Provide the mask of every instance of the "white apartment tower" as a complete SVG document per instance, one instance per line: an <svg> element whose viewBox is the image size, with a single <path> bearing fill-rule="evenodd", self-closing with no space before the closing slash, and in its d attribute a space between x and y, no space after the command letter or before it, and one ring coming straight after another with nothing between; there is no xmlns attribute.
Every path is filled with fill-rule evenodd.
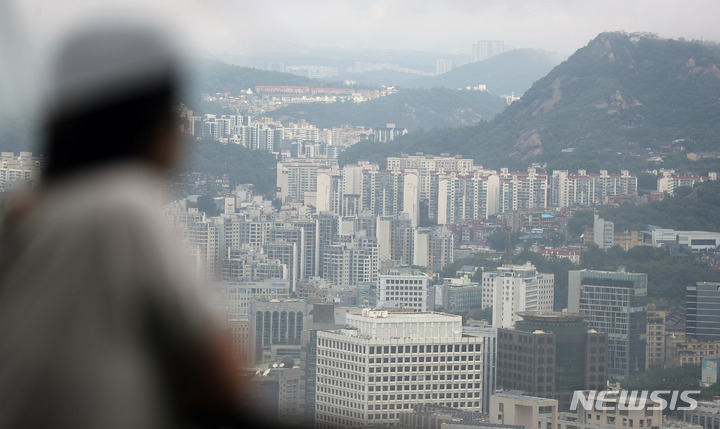
<svg viewBox="0 0 720 429"><path fill-rule="evenodd" d="M317 347L317 366L315 404L316 428L383 426L397 425L400 413L412 411L414 405L423 404L452 407L470 411L481 411L483 395L483 337L462 336L462 320L460 316L437 313L394 313L364 310L361 315L347 315L345 329L318 332Z"/></svg>
<svg viewBox="0 0 720 429"><path fill-rule="evenodd" d="M538 273L535 266L528 262L524 265L504 265L498 268L496 272L483 273L482 283L483 287L483 309L492 304L493 310L492 325L497 328L508 328L521 319L516 313L522 311L552 311L554 299L554 274Z"/></svg>

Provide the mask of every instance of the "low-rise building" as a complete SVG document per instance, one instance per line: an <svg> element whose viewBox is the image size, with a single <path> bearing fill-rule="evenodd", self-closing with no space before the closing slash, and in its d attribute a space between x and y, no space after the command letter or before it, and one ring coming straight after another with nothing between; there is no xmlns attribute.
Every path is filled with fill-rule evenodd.
<svg viewBox="0 0 720 429"><path fill-rule="evenodd" d="M578 401L576 412L563 413L558 420L555 416L546 414L540 417L544 429L556 428L565 429L600 429L604 428L619 429L637 428L660 429L663 422L663 418L660 404L646 396L643 403L638 397L634 397L626 391L605 391L605 397L601 399L596 397L597 391L584 391L581 396L589 402ZM552 421L554 416L557 420Z"/></svg>
<svg viewBox="0 0 720 429"><path fill-rule="evenodd" d="M684 419L686 423L696 424L701 426L704 429L717 429L720 425L720 400L713 401L699 401L697 407L692 410L688 410L684 411Z"/></svg>
<svg viewBox="0 0 720 429"><path fill-rule="evenodd" d="M459 278L447 278L443 279L442 294L442 307L450 312L463 312L475 309L480 309L482 305L482 287L479 283L473 282L466 276Z"/></svg>
<svg viewBox="0 0 720 429"><path fill-rule="evenodd" d="M700 365L703 358L716 358L720 357L720 341L704 340L698 340L680 335L674 334L666 336L666 350L665 367L677 367L685 365Z"/></svg>
<svg viewBox="0 0 720 429"><path fill-rule="evenodd" d="M490 408L489 413L490 419L490 423L506 425L516 425L524 427L526 429L544 429L547 427L541 424L540 415L549 415L550 428L557 428L558 400L526 395L521 391L512 390L505 392L497 392L490 397Z"/></svg>

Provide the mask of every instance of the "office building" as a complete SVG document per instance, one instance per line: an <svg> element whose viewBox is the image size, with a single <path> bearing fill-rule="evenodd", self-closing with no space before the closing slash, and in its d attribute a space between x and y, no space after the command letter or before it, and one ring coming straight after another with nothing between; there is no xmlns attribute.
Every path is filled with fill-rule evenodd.
<svg viewBox="0 0 720 429"><path fill-rule="evenodd" d="M521 390L533 395L557 399L561 410L568 409L574 390L594 389L604 387L607 377L607 335L591 329L582 314L553 312L520 312L522 319L516 323L514 329L498 329L497 349L498 348L496 383L498 389Z"/></svg>
<svg viewBox="0 0 720 429"><path fill-rule="evenodd" d="M517 313L523 311L552 311L554 300L554 274L538 273L535 267L529 262L524 265L503 265L494 272L485 272L482 277L483 293L483 308L493 305L493 316L492 325L498 328L508 328L520 319Z"/></svg>
<svg viewBox="0 0 720 429"><path fill-rule="evenodd" d="M334 304L320 303L312 305L312 314L313 324L312 329L303 330L301 334L301 355L304 383L304 427L314 427L315 417L315 403L317 372L317 338L319 330L332 330L341 329L344 325L344 319L341 321L340 313Z"/></svg>
<svg viewBox="0 0 720 429"><path fill-rule="evenodd" d="M695 339L712 340L720 340L720 283L703 282L699 282L694 286L690 286L686 287L687 297L686 328L686 335Z"/></svg>
<svg viewBox="0 0 720 429"><path fill-rule="evenodd" d="M710 251L720 247L720 233L707 231L676 231L671 229L653 228L650 233L651 237L651 242L653 247L678 246L689 249L692 252Z"/></svg>
<svg viewBox="0 0 720 429"><path fill-rule="evenodd" d="M296 355L299 359L301 334L304 329L311 329L311 324L308 315L308 307L305 302L294 300L274 300L270 301L256 301L250 303L248 314L250 344L248 360L252 362L258 362L273 360L275 356Z"/></svg>
<svg viewBox="0 0 720 429"><path fill-rule="evenodd" d="M396 268L386 268L381 270L378 280L378 284L377 293L378 297L377 304L382 307L396 307L418 312L424 312L433 310L431 293L430 288L430 278L423 272L410 267L400 267Z"/></svg>
<svg viewBox="0 0 720 429"><path fill-rule="evenodd" d="M475 309L480 309L482 305L482 286L478 283L472 281L466 276L458 279L452 278L447 278L443 280L442 290L441 294L442 298L442 302L437 304L441 305L445 310L453 313L469 311Z"/></svg>
<svg viewBox="0 0 720 429"><path fill-rule="evenodd" d="M483 367L482 338L462 336L462 317L438 313L393 313L365 310L359 315L347 314L345 329L318 332L316 399L316 428L325 428L397 425L401 414L420 404L447 406L468 411L481 411Z"/></svg>
<svg viewBox="0 0 720 429"><path fill-rule="evenodd" d="M582 313L588 315L589 327L608 335L608 376L623 380L642 371L645 366L646 338L647 274L635 273L580 270L578 271L569 271L568 292L568 311Z"/></svg>
<svg viewBox="0 0 720 429"><path fill-rule="evenodd" d="M498 329L490 326L463 326L462 330L463 336L476 337L482 338L483 342L481 351L483 356L482 358L483 366L482 397L482 408L483 412L489 411L490 397L496 390L496 379L497 343Z"/></svg>
<svg viewBox="0 0 720 429"><path fill-rule="evenodd" d="M225 311L228 318L247 318L250 305L253 301L284 299L288 298L290 291L290 286L288 280L278 279L268 279L256 281L221 281L218 286L219 289L220 305Z"/></svg>

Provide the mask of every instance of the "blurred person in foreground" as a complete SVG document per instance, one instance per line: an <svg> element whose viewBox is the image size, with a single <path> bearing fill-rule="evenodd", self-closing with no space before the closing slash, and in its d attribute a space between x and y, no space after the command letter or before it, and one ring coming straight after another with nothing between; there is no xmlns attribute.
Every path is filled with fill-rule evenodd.
<svg viewBox="0 0 720 429"><path fill-rule="evenodd" d="M172 110L178 91L178 56L166 40L147 26L123 25L90 27L70 38L59 53L53 72L50 108L46 116L46 137L43 150L48 159L39 190L14 204L0 219L0 428L155 428L237 424L240 386L227 338L218 328L183 263L184 257L160 218L158 184L175 163L180 147L177 122Z"/></svg>

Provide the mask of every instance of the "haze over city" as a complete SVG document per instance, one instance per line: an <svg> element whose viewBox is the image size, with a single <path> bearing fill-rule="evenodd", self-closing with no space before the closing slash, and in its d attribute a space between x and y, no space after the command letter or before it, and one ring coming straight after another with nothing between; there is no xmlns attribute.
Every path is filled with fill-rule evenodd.
<svg viewBox="0 0 720 429"><path fill-rule="evenodd" d="M0 0L0 429L44 427L142 429L190 427L356 429L720 429L720 33L718 0L660 1L481 0L417 1Z"/></svg>
<svg viewBox="0 0 720 429"><path fill-rule="evenodd" d="M177 1L161 0L150 2L140 0L110 1L75 0L59 2L9 0L15 8L26 31L32 30L32 37L47 40L90 15L120 8L134 10L141 16L164 20L171 27L180 28L198 49L208 52L237 54L280 49L290 43L309 47L334 46L349 49L407 49L453 53L468 53L470 44L479 39L504 40L507 45L519 48L541 48L569 55L599 33L605 31L642 31L658 33L662 37L720 41L720 29L717 25L717 18L720 14L720 3L711 0L669 1L625 1L581 2L565 0L550 0L472 1L468 0L438 1L306 1L281 0L268 2L215 0L211 1Z"/></svg>

